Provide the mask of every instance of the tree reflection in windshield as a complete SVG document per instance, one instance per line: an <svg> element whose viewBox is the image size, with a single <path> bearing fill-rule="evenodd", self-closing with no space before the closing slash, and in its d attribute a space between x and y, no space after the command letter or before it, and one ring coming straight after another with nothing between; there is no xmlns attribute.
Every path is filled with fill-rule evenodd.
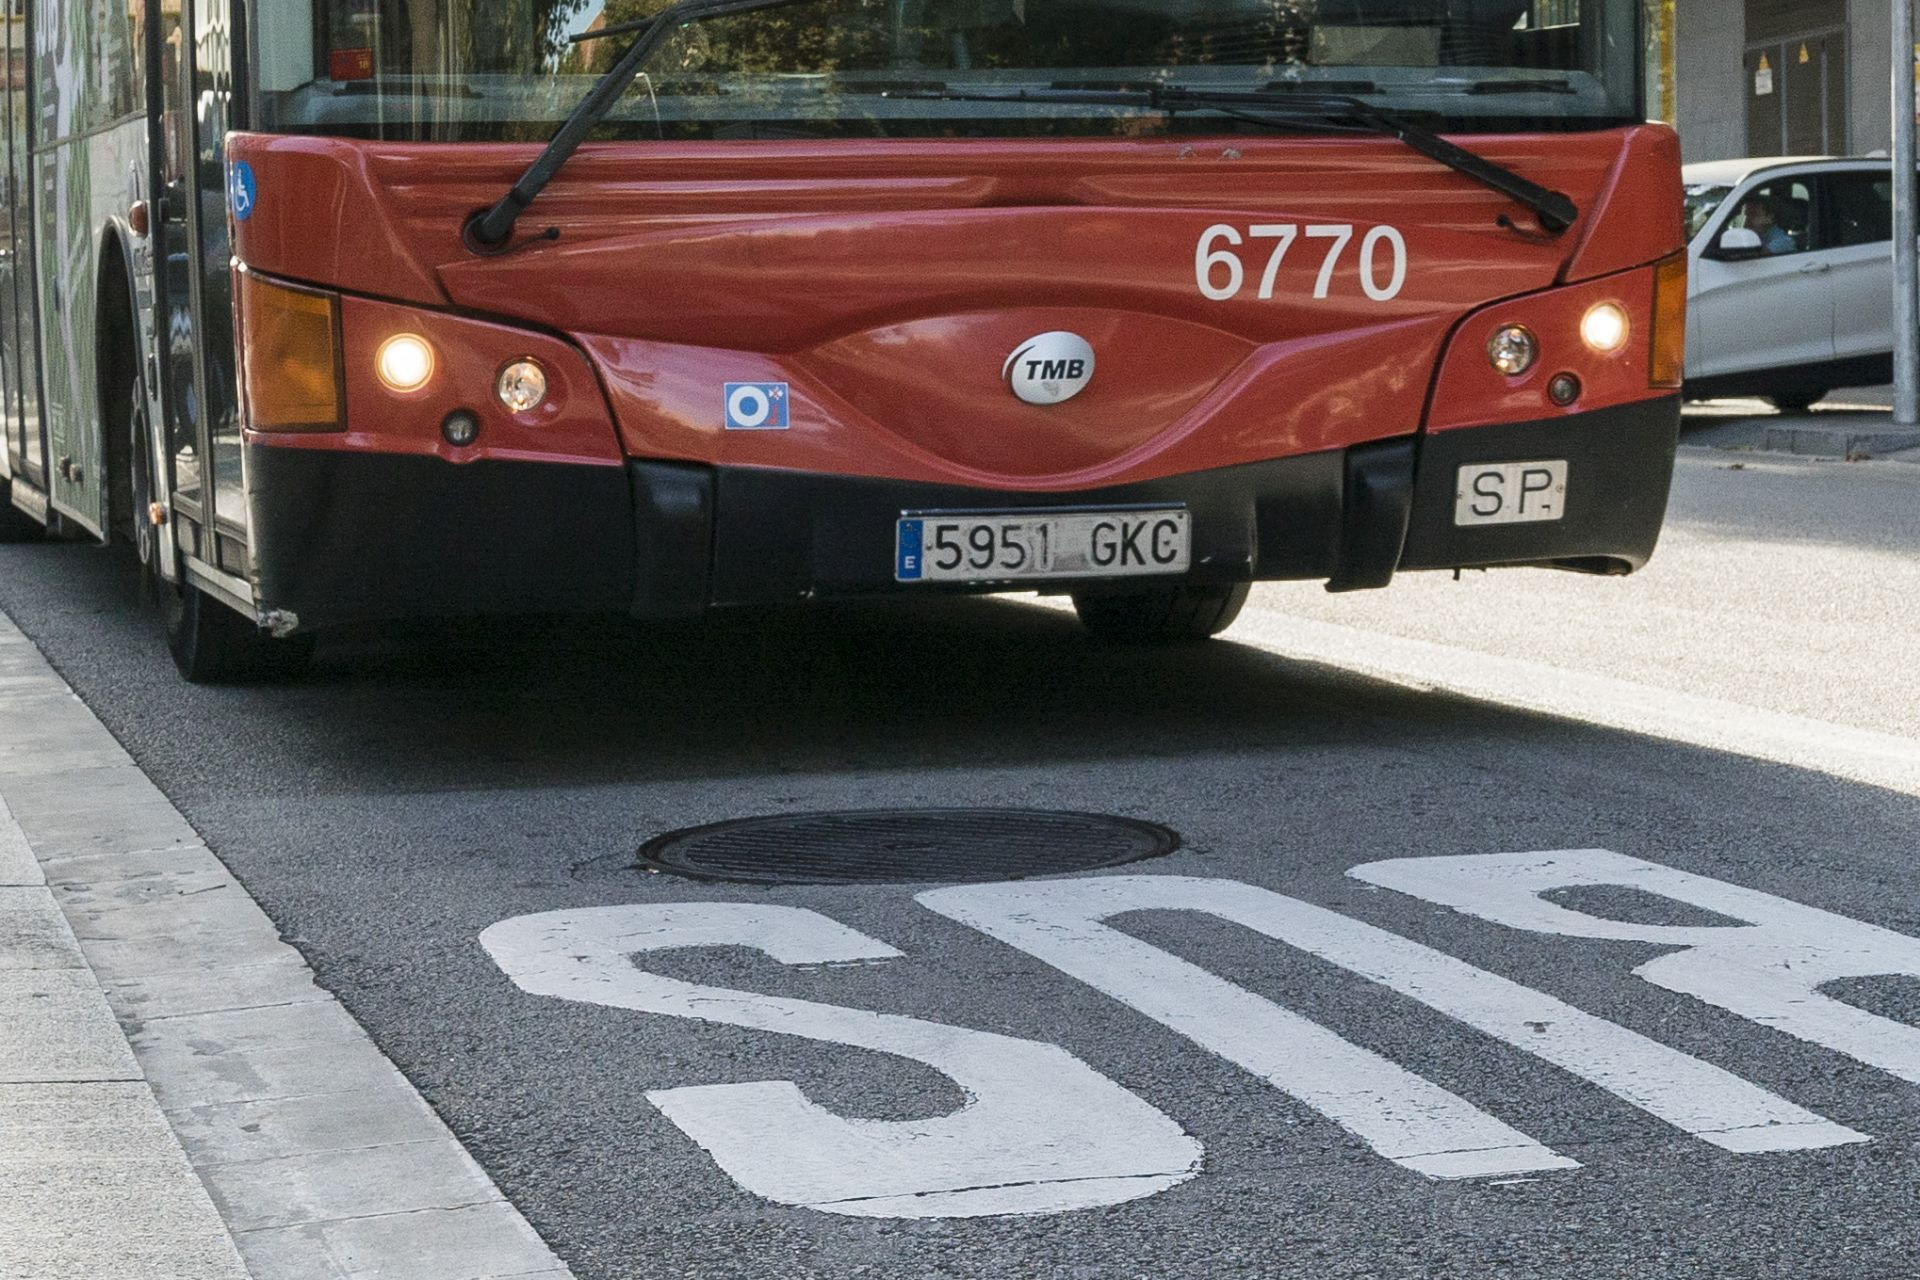
<svg viewBox="0 0 1920 1280"><path fill-rule="evenodd" d="M1016 133L1033 131L1112 132L1132 129L1113 111L1070 113L823 102L823 96L876 98L891 82L1108 86L1180 79L1245 90L1290 85L1380 96L1387 106L1406 94L1452 95L1441 113L1526 121L1636 118L1635 0L817 0L788 8L689 24L665 44L608 125L610 131L710 136L732 121L858 120L868 133ZM295 81L279 56L261 84L261 119L273 128L365 131L388 137L543 137L634 38L627 33L577 43L575 37L643 19L666 7L662 0L309 0L319 10L327 47L314 50L312 78ZM1467 100L1492 83L1494 102Z"/></svg>

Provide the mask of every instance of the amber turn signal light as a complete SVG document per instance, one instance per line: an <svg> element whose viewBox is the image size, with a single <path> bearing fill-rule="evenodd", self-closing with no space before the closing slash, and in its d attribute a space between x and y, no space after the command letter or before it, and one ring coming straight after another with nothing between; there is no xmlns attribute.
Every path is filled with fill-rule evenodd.
<svg viewBox="0 0 1920 1280"><path fill-rule="evenodd" d="M1688 272L1686 255L1682 252L1656 264L1651 332L1650 386L1676 388L1683 383Z"/></svg>
<svg viewBox="0 0 1920 1280"><path fill-rule="evenodd" d="M336 295L281 285L244 270L240 275L241 320L243 325L245 382L249 426L258 431L341 431L342 397L338 342L338 300Z"/></svg>

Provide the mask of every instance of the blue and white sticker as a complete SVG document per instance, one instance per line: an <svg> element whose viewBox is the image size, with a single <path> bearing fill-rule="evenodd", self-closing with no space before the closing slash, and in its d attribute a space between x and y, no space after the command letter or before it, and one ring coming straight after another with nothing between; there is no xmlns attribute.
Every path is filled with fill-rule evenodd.
<svg viewBox="0 0 1920 1280"><path fill-rule="evenodd" d="M255 175L249 163L241 159L231 164L229 174L229 197L233 216L236 221L247 221L255 209L257 191Z"/></svg>
<svg viewBox="0 0 1920 1280"><path fill-rule="evenodd" d="M786 382L730 382L723 385L725 428L729 430L786 430L789 424L788 410L789 388Z"/></svg>
<svg viewBox="0 0 1920 1280"><path fill-rule="evenodd" d="M907 518L899 520L897 526L897 548L896 581L918 581L923 575L923 520Z"/></svg>

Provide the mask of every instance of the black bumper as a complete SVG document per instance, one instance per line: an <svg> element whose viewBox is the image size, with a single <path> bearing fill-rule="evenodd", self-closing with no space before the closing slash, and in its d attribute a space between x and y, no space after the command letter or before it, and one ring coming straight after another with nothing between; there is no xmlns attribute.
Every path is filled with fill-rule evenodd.
<svg viewBox="0 0 1920 1280"><path fill-rule="evenodd" d="M1396 570L1551 563L1624 573L1649 558L1663 520L1679 424L1678 396L1553 420L1455 430L1103 489L1035 494L765 469L638 461L624 468L517 462L451 465L434 458L253 445L247 457L260 607L292 612L306 629L353 621L430 615L627 611L654 617L696 613L712 605L764 604L811 598L996 588L895 583L895 522L903 511L1151 504L1186 506L1192 514L1191 582L1324 578L1336 590L1385 585ZM1569 466L1563 516L1550 522L1459 527L1454 524L1456 475L1462 463L1564 459Z"/></svg>

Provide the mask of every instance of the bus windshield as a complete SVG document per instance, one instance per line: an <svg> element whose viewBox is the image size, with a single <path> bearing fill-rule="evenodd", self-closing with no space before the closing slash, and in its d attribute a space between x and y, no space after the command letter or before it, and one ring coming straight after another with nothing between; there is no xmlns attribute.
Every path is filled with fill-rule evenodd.
<svg viewBox="0 0 1920 1280"><path fill-rule="evenodd" d="M608 118L599 136L655 139L1148 134L1171 131L1229 131L1243 125L1218 115L1194 114L1168 119L1124 108L1035 103L937 101L888 95L894 90L1142 87L1153 83L1242 90L1307 89L1358 96L1383 109L1415 112L1447 129L1477 131L1608 127L1640 119L1639 0L816 0L798 6L689 24L666 43ZM264 130L426 141L544 140L635 36L593 34L665 8L659 0L281 0L255 7L255 123Z"/></svg>

